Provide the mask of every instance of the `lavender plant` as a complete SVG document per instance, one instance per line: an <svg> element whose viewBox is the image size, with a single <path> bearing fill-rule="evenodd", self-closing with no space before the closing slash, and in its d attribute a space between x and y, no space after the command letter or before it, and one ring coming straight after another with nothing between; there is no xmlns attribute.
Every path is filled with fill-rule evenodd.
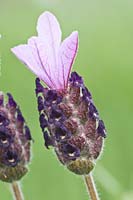
<svg viewBox="0 0 133 200"><path fill-rule="evenodd" d="M12 185L13 193L14 191L14 196L16 200L22 200L23 196L19 185L18 182L28 171L28 167L27 166L30 160L30 150L31 136L30 131L28 127L25 122L25 120L17 104L14 100L11 94L7 94L8 99L6 103L4 100L5 98L3 92L0 92L0 179L1 181L10 183Z"/></svg>
<svg viewBox="0 0 133 200"><path fill-rule="evenodd" d="M38 19L37 27L38 37L32 37L28 40L28 44L16 46L17 47L12 48L12 52L38 77L36 80L36 92L38 107L40 124L43 134L46 148L53 147L60 162L70 170L76 174L85 176L84 177L89 190L91 199L93 200L99 198L95 188L91 174L96 162L102 151L104 140L106 133L105 127L103 121L100 119L99 114L94 104L91 94L84 84L83 78L75 72L71 73L71 69L78 50L78 32L75 31L61 43L61 30L58 22L54 15L49 12L44 12ZM43 81L47 86L46 88L43 84Z"/></svg>

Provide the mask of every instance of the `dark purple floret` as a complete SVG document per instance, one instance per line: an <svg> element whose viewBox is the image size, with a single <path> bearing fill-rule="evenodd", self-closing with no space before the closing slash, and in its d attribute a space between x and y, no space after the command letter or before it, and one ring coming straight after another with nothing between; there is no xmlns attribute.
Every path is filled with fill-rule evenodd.
<svg viewBox="0 0 133 200"><path fill-rule="evenodd" d="M20 108L17 108L17 119L23 123L24 123L25 120L21 112Z"/></svg>
<svg viewBox="0 0 133 200"><path fill-rule="evenodd" d="M17 105L12 96L10 93L7 93L8 99L8 104L12 107L16 107Z"/></svg>
<svg viewBox="0 0 133 200"><path fill-rule="evenodd" d="M44 109L44 105L43 98L40 96L38 96L38 111L40 112Z"/></svg>
<svg viewBox="0 0 133 200"><path fill-rule="evenodd" d="M27 126L25 126L25 135L27 140L32 140L32 139L29 127Z"/></svg>
<svg viewBox="0 0 133 200"><path fill-rule="evenodd" d="M51 109L50 114L50 118L60 118L61 117L63 113L62 114L62 110L61 110L55 106L54 105Z"/></svg>
<svg viewBox="0 0 133 200"><path fill-rule="evenodd" d="M40 121L40 125L42 129L46 128L48 124L44 114L41 114L39 119Z"/></svg>
<svg viewBox="0 0 133 200"><path fill-rule="evenodd" d="M50 124L52 125L54 122L55 124L55 119L53 118L49 118L47 122L47 124L51 125Z"/></svg>
<svg viewBox="0 0 133 200"><path fill-rule="evenodd" d="M49 135L47 131L44 131L43 136L44 136L45 144L46 148L49 149L49 146L53 146L53 141L51 137Z"/></svg>
<svg viewBox="0 0 133 200"><path fill-rule="evenodd" d="M91 101L92 97L91 94L86 87L83 87L82 89L83 99L87 100L88 102Z"/></svg>
<svg viewBox="0 0 133 200"><path fill-rule="evenodd" d="M89 117L92 118L96 118L98 116L98 112L96 108L93 103L90 103L89 108Z"/></svg>
<svg viewBox="0 0 133 200"><path fill-rule="evenodd" d="M8 134L6 129L3 128L3 132L1 129L0 132L0 148L5 148L10 147L8 146L12 143L10 142L13 142L13 138L11 137L12 136Z"/></svg>
<svg viewBox="0 0 133 200"><path fill-rule="evenodd" d="M38 79L37 77L35 83L36 81L36 88L35 92L36 90L36 95L41 92L43 92L43 90L44 90L42 85L41 85L39 77Z"/></svg>
<svg viewBox="0 0 133 200"><path fill-rule="evenodd" d="M58 96L56 91L54 90L49 90L46 92L44 104L44 109L48 107L51 107L53 103L54 104L59 104L57 103L61 102L61 97Z"/></svg>
<svg viewBox="0 0 133 200"><path fill-rule="evenodd" d="M81 76L79 76L76 72L72 72L71 75L70 79L68 80L71 82L75 85L77 84L75 83L82 84L83 84L83 81Z"/></svg>
<svg viewBox="0 0 133 200"><path fill-rule="evenodd" d="M62 144L62 149L61 149L65 157L66 157L71 160L74 160L80 156L80 150L74 146L66 143Z"/></svg>
<svg viewBox="0 0 133 200"><path fill-rule="evenodd" d="M50 101L48 102L56 101L57 97L57 92L54 90L48 90L45 98L45 101Z"/></svg>
<svg viewBox="0 0 133 200"><path fill-rule="evenodd" d="M60 127L59 124L55 131L55 133L56 141L61 142L71 137L72 134L71 133L64 125L60 124Z"/></svg>
<svg viewBox="0 0 133 200"><path fill-rule="evenodd" d="M44 110L48 108L46 107L50 107L51 106L51 102L49 101L44 101Z"/></svg>
<svg viewBox="0 0 133 200"><path fill-rule="evenodd" d="M106 132L104 122L101 120L99 120L99 124L97 129L97 133L103 137L106 137Z"/></svg>
<svg viewBox="0 0 133 200"><path fill-rule="evenodd" d="M3 163L8 166L14 167L18 164L19 160L17 153L9 150L6 152L5 152L3 160Z"/></svg>
<svg viewBox="0 0 133 200"><path fill-rule="evenodd" d="M9 125L9 121L1 112L0 115L0 126L2 125L6 126Z"/></svg>
<svg viewBox="0 0 133 200"><path fill-rule="evenodd" d="M56 104L58 104L62 102L62 96L58 96L56 100Z"/></svg>
<svg viewBox="0 0 133 200"><path fill-rule="evenodd" d="M7 126L3 125L1 126L0 127L0 132L3 132L10 135L11 133L11 131L9 130Z"/></svg>

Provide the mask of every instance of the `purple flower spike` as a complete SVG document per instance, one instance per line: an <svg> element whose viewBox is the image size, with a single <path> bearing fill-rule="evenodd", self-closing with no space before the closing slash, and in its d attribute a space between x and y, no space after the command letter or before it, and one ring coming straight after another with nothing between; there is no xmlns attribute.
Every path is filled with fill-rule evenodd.
<svg viewBox="0 0 133 200"><path fill-rule="evenodd" d="M62 164L66 165L68 169L77 174L88 174L92 170L97 159L101 154L105 136L106 136L106 131L102 120L100 120L98 112L93 102L91 94L85 86L82 78L76 73L72 73L69 79L67 89L64 91L53 90L44 88L37 96L41 101L40 103L38 100L38 107L42 105L43 101L45 105L43 110L42 108L39 113L40 115L40 126L43 132L45 143L46 148L49 148L49 146L53 146L58 157ZM60 102L58 100L60 96ZM47 131L44 129L47 128Z"/></svg>
<svg viewBox="0 0 133 200"><path fill-rule="evenodd" d="M78 49L78 32L74 32L61 43L61 33L60 26L54 15L48 12L44 12L38 19L37 27L38 37L31 37L26 45L20 45L12 49L12 51L29 69L35 73L37 77L36 82L36 87L35 92L36 92L39 115L40 126L42 130L46 148L53 147L60 162L64 165L71 171L77 174L82 175L89 174L92 169L93 169L98 158L101 154L103 148L104 140L106 133L105 127L94 104L91 93L89 91L85 86L83 78L76 72L70 72ZM44 87L43 82L48 86Z"/></svg>
<svg viewBox="0 0 133 200"><path fill-rule="evenodd" d="M66 88L68 84L68 80L72 65L76 56L77 51L78 47L78 32L76 31L74 32L61 43L61 31L60 26L57 20L54 15L49 12L44 12L39 18L37 24L37 28L38 36L36 37L32 37L28 40L28 44L16 46L17 47L12 48L12 52L25 64L26 64L28 68L42 80L46 83L49 88L58 90L62 90Z"/></svg>
<svg viewBox="0 0 133 200"><path fill-rule="evenodd" d="M28 171L27 166L29 162L30 158L30 147L31 139L30 131L28 127L25 122L25 120L22 114L20 109L17 104L13 98L11 94L7 94L8 98L7 102L5 102L5 100L4 96L2 92L0 92L0 99L2 98L3 103L1 104L0 105L0 180L4 181L5 182L11 182L16 181L22 178L27 172Z"/></svg>

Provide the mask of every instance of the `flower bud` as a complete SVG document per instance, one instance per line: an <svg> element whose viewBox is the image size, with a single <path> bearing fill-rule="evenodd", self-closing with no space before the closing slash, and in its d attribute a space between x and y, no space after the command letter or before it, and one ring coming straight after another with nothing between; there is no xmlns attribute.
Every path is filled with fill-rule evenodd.
<svg viewBox="0 0 133 200"><path fill-rule="evenodd" d="M38 109L40 116L40 124L43 134L46 148L49 148L49 146L53 146L58 158L60 162L64 165L71 171L75 173L80 175L87 174L94 168L96 161L100 155L102 151L104 140L106 136L106 132L105 127L103 121L99 118L99 114L95 106L90 93L84 85L83 79L76 72L72 72L68 82L68 87L64 90L53 90L43 87L37 77L36 82L36 93L38 100Z"/></svg>
<svg viewBox="0 0 133 200"><path fill-rule="evenodd" d="M17 104L14 100L11 94L7 94L8 99L6 103L5 100L4 93L0 92L0 180L4 181L5 182L11 182L16 181L20 179L26 174L28 170L27 165L29 163L30 159L30 146L31 138L30 131L28 127L25 122L25 120Z"/></svg>

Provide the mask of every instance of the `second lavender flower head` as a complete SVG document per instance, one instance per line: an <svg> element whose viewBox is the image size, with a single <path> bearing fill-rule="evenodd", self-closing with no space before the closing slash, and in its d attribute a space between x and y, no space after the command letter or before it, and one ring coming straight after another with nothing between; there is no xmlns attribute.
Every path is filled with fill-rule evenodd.
<svg viewBox="0 0 133 200"><path fill-rule="evenodd" d="M75 72L70 73L78 48L78 31L74 32L61 43L61 30L58 22L54 15L48 12L44 12L38 19L37 27L38 37L31 37L26 45L20 45L12 49L12 51L31 71L37 75L36 84L36 94L38 102L39 119L45 142L45 147L53 146L60 162L64 165L71 171L77 174L88 174L93 169L94 165L102 150L104 139L106 135L105 127L103 121L99 118L99 114L93 102L91 94L85 86L82 77ZM48 87L44 87L41 83L42 80Z"/></svg>
<svg viewBox="0 0 133 200"><path fill-rule="evenodd" d="M28 171L28 165L30 161L31 153L30 154L31 140L32 140L31 136L30 131L27 125L19 107L15 101L10 93L7 94L8 99L6 102L6 95L4 95L4 93L0 91L0 180L11 183L20 180Z"/></svg>

